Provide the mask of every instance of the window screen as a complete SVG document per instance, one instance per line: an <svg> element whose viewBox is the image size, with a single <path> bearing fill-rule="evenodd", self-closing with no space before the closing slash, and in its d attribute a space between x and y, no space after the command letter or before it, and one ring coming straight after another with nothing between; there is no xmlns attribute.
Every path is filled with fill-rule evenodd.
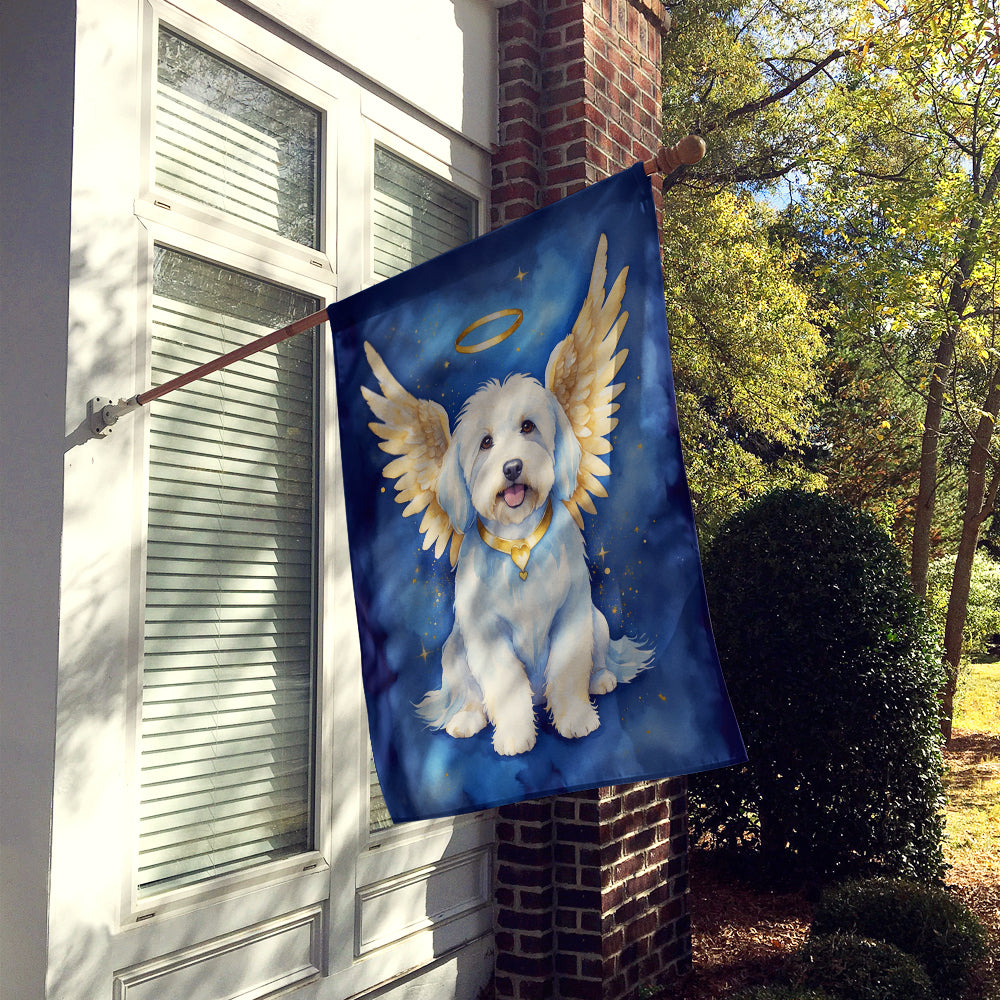
<svg viewBox="0 0 1000 1000"><path fill-rule="evenodd" d="M174 192L223 212L239 220L310 247L318 246L319 112L161 26L159 42L155 121L155 182L159 190Z"/></svg>
<svg viewBox="0 0 1000 1000"><path fill-rule="evenodd" d="M316 420L314 337L307 332L170 394L150 405L149 505L142 691L139 886L141 895L236 871L311 848L314 675L315 482L314 449ZM151 381L156 385L319 308L314 298L166 248L155 249Z"/></svg>
<svg viewBox="0 0 1000 1000"><path fill-rule="evenodd" d="M477 235L477 201L458 188L419 168L382 147L376 146L373 215L373 235L374 273L380 278L390 277L465 243ZM369 817L371 833L392 825L378 781L373 759L369 754L370 800Z"/></svg>

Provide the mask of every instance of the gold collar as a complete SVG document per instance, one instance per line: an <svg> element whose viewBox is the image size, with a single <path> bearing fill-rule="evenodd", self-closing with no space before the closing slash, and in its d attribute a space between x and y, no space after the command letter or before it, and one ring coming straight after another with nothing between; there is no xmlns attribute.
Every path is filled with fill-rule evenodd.
<svg viewBox="0 0 1000 1000"><path fill-rule="evenodd" d="M481 520L477 518L478 531L483 541L492 548L509 555L519 570L520 579L525 580L528 574L526 568L533 547L542 539L550 524L552 516L552 504L551 497L548 501L546 512L536 528L528 538L524 539L508 540L495 535L485 528Z"/></svg>

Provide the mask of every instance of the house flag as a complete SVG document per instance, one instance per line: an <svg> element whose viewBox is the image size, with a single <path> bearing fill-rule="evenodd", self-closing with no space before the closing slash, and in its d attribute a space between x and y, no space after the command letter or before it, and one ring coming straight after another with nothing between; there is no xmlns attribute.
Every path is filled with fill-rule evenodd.
<svg viewBox="0 0 1000 1000"><path fill-rule="evenodd" d="M677 428L656 220L649 179L641 164L330 307L349 543L371 742L385 802L395 822L466 812L545 795L689 773L741 762L747 759L714 648Z"/></svg>

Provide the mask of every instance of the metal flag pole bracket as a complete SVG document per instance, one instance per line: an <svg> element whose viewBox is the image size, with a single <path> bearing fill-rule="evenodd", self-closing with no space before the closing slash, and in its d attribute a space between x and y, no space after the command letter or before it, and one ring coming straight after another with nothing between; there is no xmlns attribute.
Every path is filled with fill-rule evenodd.
<svg viewBox="0 0 1000 1000"><path fill-rule="evenodd" d="M96 437L105 437L110 434L113 426L122 415L136 409L140 404L136 395L126 400L121 398L117 402L105 397L96 396L87 401L87 414L88 422L92 435Z"/></svg>
<svg viewBox="0 0 1000 1000"><path fill-rule="evenodd" d="M324 308L185 373L157 387L146 390L126 399L121 398L116 402L109 398L96 396L87 401L87 420L92 436L99 438L107 437L120 417L168 393L291 337L321 325L327 318L327 310ZM706 146L703 138L690 134L671 147L660 147L655 156L642 163L647 176L656 173L668 174L682 165L694 165L705 155Z"/></svg>

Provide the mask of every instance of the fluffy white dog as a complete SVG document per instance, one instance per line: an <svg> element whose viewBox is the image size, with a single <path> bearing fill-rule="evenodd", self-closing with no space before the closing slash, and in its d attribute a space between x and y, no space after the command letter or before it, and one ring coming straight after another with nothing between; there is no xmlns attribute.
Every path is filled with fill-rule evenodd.
<svg viewBox="0 0 1000 1000"><path fill-rule="evenodd" d="M650 666L651 652L628 637L611 640L607 620L593 603L583 541L581 509L595 512L590 495L607 496L598 476L611 473L600 456L612 450L606 436L616 424L614 399L624 386L612 382L628 351L614 352L628 313L619 314L628 269L623 270L606 298L606 239L602 236L596 255L589 293L571 334L551 352L544 384L520 372L485 384L463 405L453 434L449 434L447 413L436 402L415 399L398 384L370 343L364 348L383 395L361 389L378 421L370 424L384 451L399 457L385 465L385 476L396 480L397 502L406 503L405 516L423 511L424 546L441 555L450 540L452 564L456 564L454 627L442 650L442 687L427 693L416 709L429 724L457 738L470 737L492 722L494 750L505 756L529 751L536 742L535 705L546 708L558 733L567 738L585 737L601 724L591 696L603 694Z"/></svg>

